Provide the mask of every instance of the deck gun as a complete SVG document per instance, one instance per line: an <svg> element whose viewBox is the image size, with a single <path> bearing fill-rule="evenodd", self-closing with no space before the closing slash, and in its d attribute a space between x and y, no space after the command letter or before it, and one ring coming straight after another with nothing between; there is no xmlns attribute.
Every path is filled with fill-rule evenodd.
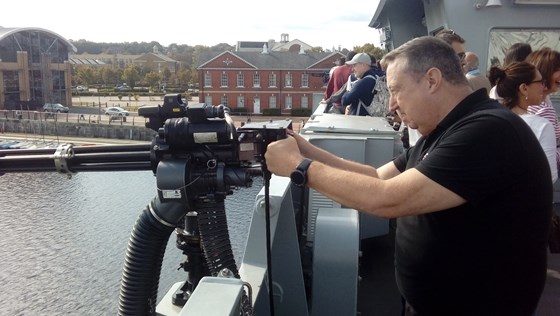
<svg viewBox="0 0 560 316"><path fill-rule="evenodd" d="M177 246L186 256L180 267L187 271L187 280L173 298L174 305L184 305L203 276L229 275L239 278L229 239L224 202L226 196L233 194L235 188L252 186L252 176L261 175L265 168L264 155L268 144L287 136L287 129L291 129L291 121L287 120L249 123L236 129L228 108L222 105L208 106L202 104L186 105L180 94L167 94L162 105L139 107L138 114L148 119L145 126L155 131L151 144L80 146L65 143L54 149L12 149L0 150L0 174L11 172L59 172L70 177L77 172L151 170L156 177L157 194L142 212L133 229L128 245L119 298L119 315L155 315L160 270L167 242L172 232L176 232ZM248 289L242 300L241 310L243 315L252 315L251 301L247 296Z"/></svg>

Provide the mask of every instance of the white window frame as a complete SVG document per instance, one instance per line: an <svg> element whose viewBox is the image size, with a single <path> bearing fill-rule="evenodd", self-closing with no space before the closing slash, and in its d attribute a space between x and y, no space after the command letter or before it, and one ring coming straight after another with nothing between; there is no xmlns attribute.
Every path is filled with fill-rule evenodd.
<svg viewBox="0 0 560 316"><path fill-rule="evenodd" d="M226 73L222 73L220 77L220 87L228 87L228 74Z"/></svg>
<svg viewBox="0 0 560 316"><path fill-rule="evenodd" d="M309 106L308 101L309 101L307 96L305 95L304 94L301 98L301 108L303 108L307 109Z"/></svg>
<svg viewBox="0 0 560 316"><path fill-rule="evenodd" d="M260 85L260 75L259 73L255 73L253 76L253 86L254 88L258 88L262 87Z"/></svg>
<svg viewBox="0 0 560 316"><path fill-rule="evenodd" d="M244 75L243 73L239 73L238 75L237 73L237 87L244 87Z"/></svg>
<svg viewBox="0 0 560 316"><path fill-rule="evenodd" d="M289 95L285 97L285 109L288 110L292 109L293 104L292 103L292 96Z"/></svg>
<svg viewBox="0 0 560 316"><path fill-rule="evenodd" d="M275 95L271 95L269 98L269 107L270 109L274 109L277 108L277 99Z"/></svg>
<svg viewBox="0 0 560 316"><path fill-rule="evenodd" d="M269 73L269 87L277 87L277 75L275 73L271 73L270 75Z"/></svg>
<svg viewBox="0 0 560 316"><path fill-rule="evenodd" d="M309 75L307 73L303 73L301 77L301 87L304 88L308 88L309 86Z"/></svg>
<svg viewBox="0 0 560 316"><path fill-rule="evenodd" d="M292 82L292 75L291 73L287 73L286 75L285 73L285 87L287 88L291 88L293 83Z"/></svg>
<svg viewBox="0 0 560 316"><path fill-rule="evenodd" d="M207 87L211 87L212 85L212 74L208 72L206 74L205 72L204 79L204 86Z"/></svg>

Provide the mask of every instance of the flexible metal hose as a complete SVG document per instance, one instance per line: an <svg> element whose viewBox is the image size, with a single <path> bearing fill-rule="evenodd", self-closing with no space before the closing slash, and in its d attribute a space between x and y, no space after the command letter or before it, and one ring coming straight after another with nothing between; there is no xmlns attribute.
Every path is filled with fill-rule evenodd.
<svg viewBox="0 0 560 316"><path fill-rule="evenodd" d="M149 315L155 315L156 304L161 267L167 243L170 235L175 228L164 225L156 220L147 207L139 217L132 231L127 248L120 288L118 314L123 316L128 315L134 316Z"/></svg>

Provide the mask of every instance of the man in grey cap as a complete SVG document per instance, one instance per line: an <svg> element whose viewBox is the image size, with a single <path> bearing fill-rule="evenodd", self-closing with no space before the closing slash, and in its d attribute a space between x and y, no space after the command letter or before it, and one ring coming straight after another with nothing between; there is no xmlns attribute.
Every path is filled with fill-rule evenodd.
<svg viewBox="0 0 560 316"><path fill-rule="evenodd" d="M352 65L353 71L357 79L353 84L352 88L342 96L342 106L346 108L346 114L353 115L367 116L369 114L366 108L371 104L374 96L374 89L376 82L376 78L385 75L382 71L375 67L376 60L371 58L367 53L358 53L350 60L345 63L349 65Z"/></svg>

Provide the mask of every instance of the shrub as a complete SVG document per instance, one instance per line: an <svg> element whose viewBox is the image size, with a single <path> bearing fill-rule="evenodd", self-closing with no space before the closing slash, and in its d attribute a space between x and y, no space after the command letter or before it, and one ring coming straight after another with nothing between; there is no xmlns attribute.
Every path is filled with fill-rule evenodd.
<svg viewBox="0 0 560 316"><path fill-rule="evenodd" d="M248 109L246 108L235 108L230 110L231 112L231 114L238 115L242 115L248 113Z"/></svg>
<svg viewBox="0 0 560 316"><path fill-rule="evenodd" d="M263 109L263 115L268 116L281 116L281 109L275 108L271 108L273 109Z"/></svg>
<svg viewBox="0 0 560 316"><path fill-rule="evenodd" d="M311 109L305 108L292 108L291 111L291 116L300 117L307 117L311 115L312 113Z"/></svg>

